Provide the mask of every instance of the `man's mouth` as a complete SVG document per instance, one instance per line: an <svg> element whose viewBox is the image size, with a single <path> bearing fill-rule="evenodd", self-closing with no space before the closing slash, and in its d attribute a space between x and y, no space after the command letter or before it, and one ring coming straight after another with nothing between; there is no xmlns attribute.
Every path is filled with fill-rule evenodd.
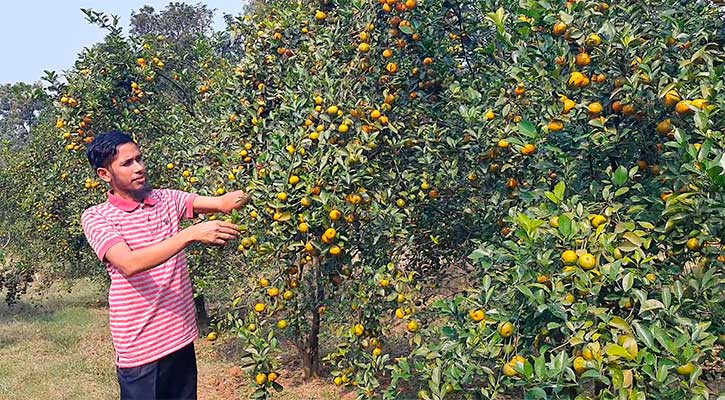
<svg viewBox="0 0 725 400"><path fill-rule="evenodd" d="M141 177L140 177L133 180L133 182L141 183L145 183L145 176Z"/></svg>

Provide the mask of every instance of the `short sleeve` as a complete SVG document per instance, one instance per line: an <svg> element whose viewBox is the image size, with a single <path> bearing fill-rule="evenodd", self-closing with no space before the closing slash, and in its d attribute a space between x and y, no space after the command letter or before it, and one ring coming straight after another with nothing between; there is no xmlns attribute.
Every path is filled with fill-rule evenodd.
<svg viewBox="0 0 725 400"><path fill-rule="evenodd" d="M185 192L180 190L172 190L168 189L164 191L171 197L176 209L180 220L193 218L194 216L193 202L198 196L197 194Z"/></svg>
<svg viewBox="0 0 725 400"><path fill-rule="evenodd" d="M113 245L124 241L119 231L105 218L101 214L91 209L87 209L82 215L81 221L85 236L88 242L100 260L103 261L106 253Z"/></svg>

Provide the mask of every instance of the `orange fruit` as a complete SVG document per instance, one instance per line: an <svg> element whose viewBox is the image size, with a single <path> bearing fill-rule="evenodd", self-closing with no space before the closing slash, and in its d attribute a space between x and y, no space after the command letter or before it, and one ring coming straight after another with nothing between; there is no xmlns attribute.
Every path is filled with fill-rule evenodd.
<svg viewBox="0 0 725 400"><path fill-rule="evenodd" d="M687 376L693 373L695 369L695 367L692 363L688 363L683 365L678 366L676 370L677 374L684 376Z"/></svg>
<svg viewBox="0 0 725 400"><path fill-rule="evenodd" d="M536 146L533 144L527 144L521 149L521 153L524 155L528 155L527 156L535 153L536 151Z"/></svg>
<svg viewBox="0 0 725 400"><path fill-rule="evenodd" d="M568 114L571 110L575 108L577 103L571 99L565 98L563 101L563 107L562 114Z"/></svg>
<svg viewBox="0 0 725 400"><path fill-rule="evenodd" d="M612 104L612 108L614 112L618 113L622 111L623 109L623 103L622 105L621 101L614 101Z"/></svg>
<svg viewBox="0 0 725 400"><path fill-rule="evenodd" d="M554 132L562 131L564 126L562 121L556 120L551 120L547 125L549 131Z"/></svg>
<svg viewBox="0 0 725 400"><path fill-rule="evenodd" d="M561 35L565 33L568 27L567 24L564 23L560 21L556 23L555 22L553 29L553 34L557 35L557 36Z"/></svg>
<svg viewBox="0 0 725 400"><path fill-rule="evenodd" d="M603 108L602 104L598 102L594 102L594 103L589 104L588 109L590 114L596 115L600 114L603 110Z"/></svg>
<svg viewBox="0 0 725 400"><path fill-rule="evenodd" d="M676 105L680 100L681 102L681 98L677 91L673 90L669 90L665 95L664 97L664 101L667 107L671 107Z"/></svg>
<svg viewBox="0 0 725 400"><path fill-rule="evenodd" d="M572 265L576 263L578 259L578 255L572 250L567 250L562 253L562 254L561 258L565 265Z"/></svg>
<svg viewBox="0 0 725 400"><path fill-rule="evenodd" d="M696 238L691 238L686 242L686 246L689 250L694 251L698 251L701 249L701 245L700 241Z"/></svg>
<svg viewBox="0 0 725 400"><path fill-rule="evenodd" d="M633 115L636 111L636 107L633 104L629 103L631 104L627 104L622 107L622 111L623 115L628 116L629 116Z"/></svg>
<svg viewBox="0 0 725 400"><path fill-rule="evenodd" d="M578 54L575 58L575 62L577 66L581 67L589 65L591 62L591 58L589 54L584 52Z"/></svg>
<svg viewBox="0 0 725 400"><path fill-rule="evenodd" d="M678 114L683 115L691 114L693 112L691 108L690 107L689 108L690 102L686 100L682 100L676 103L675 109Z"/></svg>
<svg viewBox="0 0 725 400"><path fill-rule="evenodd" d="M573 369L575 370L576 374L580 374L587 370L586 364L586 360L583 357L579 356L574 359L573 364Z"/></svg>
<svg viewBox="0 0 725 400"><path fill-rule="evenodd" d="M666 134L672 131L672 128L671 119L668 118L658 123L656 127L656 131L661 134Z"/></svg>
<svg viewBox="0 0 725 400"><path fill-rule="evenodd" d="M585 253L580 257L578 262L581 267L585 270L589 270L593 269L596 265L596 260L595 256L589 253Z"/></svg>
<svg viewBox="0 0 725 400"><path fill-rule="evenodd" d="M507 338L513 335L514 327L511 322L505 321L506 322L501 322L498 327L498 332L502 337Z"/></svg>
<svg viewBox="0 0 725 400"><path fill-rule="evenodd" d="M485 313L483 310L479 309L474 309L469 312L469 317L475 322L480 322L485 320Z"/></svg>

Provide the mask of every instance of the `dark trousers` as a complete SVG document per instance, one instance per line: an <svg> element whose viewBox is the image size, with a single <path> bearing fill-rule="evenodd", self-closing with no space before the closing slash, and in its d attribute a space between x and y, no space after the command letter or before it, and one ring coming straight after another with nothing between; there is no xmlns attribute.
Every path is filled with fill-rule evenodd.
<svg viewBox="0 0 725 400"><path fill-rule="evenodd" d="M116 368L120 387L121 400L160 400L165 399L172 400L195 400L197 396L197 370L194 344L192 343L158 360L140 366L128 368Z"/></svg>

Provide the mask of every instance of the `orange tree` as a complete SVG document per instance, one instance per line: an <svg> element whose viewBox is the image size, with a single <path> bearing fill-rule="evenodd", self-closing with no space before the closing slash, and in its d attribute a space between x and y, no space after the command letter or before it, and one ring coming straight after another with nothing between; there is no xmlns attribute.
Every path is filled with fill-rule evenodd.
<svg viewBox="0 0 725 400"><path fill-rule="evenodd" d="M133 132L146 150L156 183L211 194L241 188L254 195L253 205L227 218L242 225L243 237L234 251L196 248L190 252L196 291L214 298L214 326L238 335L251 355L243 362L258 387L255 398L269 397L269 388L280 389L276 356L281 340L297 347L306 377L322 374L321 362L329 364L334 384L356 386L360 397L487 398L503 393L525 394L528 398L708 397L702 377L722 329L723 197L722 37L715 7L661 0L626 4L583 1L553 2L384 1L266 2L230 24L229 35L200 39L191 51L183 52L158 35L124 37L110 18L88 11L88 18L111 31L105 41L82 54L62 85L51 78L59 113L53 133L65 150L47 148L48 137L26 150L38 168L12 157L13 175L3 175L3 182L40 175L3 204L21 204L23 212L42 211L19 232L29 238L41 223L49 228L39 244L67 254L69 260L90 260L77 220L82 209L104 197L81 155L94 133L115 127ZM88 263L77 262L76 273L88 273Z"/></svg>

